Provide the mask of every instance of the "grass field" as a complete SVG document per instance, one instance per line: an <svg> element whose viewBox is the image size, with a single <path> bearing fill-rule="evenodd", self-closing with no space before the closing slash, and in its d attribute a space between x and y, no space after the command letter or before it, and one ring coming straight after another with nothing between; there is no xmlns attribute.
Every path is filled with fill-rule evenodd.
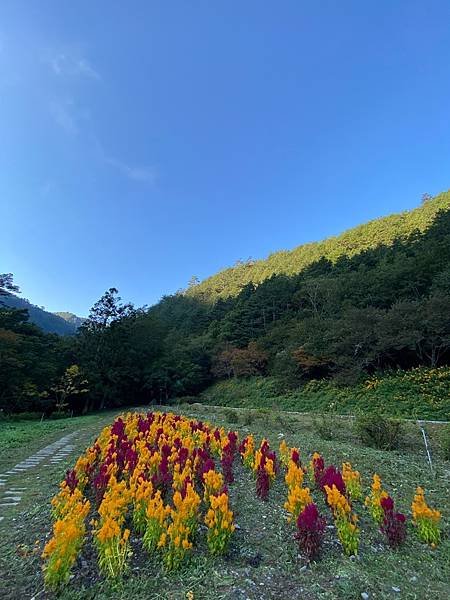
<svg viewBox="0 0 450 600"><path fill-rule="evenodd" d="M118 598L143 599L182 599L191 591L196 599L232 599L359 598L365 593L371 598L447 598L450 549L448 526L450 516L449 495L450 463L439 458L436 428L428 428L435 457L434 474L430 473L420 433L414 424L408 424L399 450L388 452L362 447L354 437L350 422L344 418L336 421L335 439L326 441L317 437L309 417L273 411L247 411L211 408L197 404L170 409L234 429L244 436L251 431L256 437L266 436L276 450L281 439L299 447L304 462L314 450L322 453L326 462L338 465L347 459L362 473L365 492L369 489L371 474L376 471L381 475L384 486L394 498L399 509L409 514L411 500L417 484L424 486L430 503L442 511L444 535L441 545L434 551L419 542L410 526L406 545L399 551L389 550L361 504L356 507L362 529L360 552L357 558L347 558L342 555L328 511L319 492L314 492L314 498L328 522L323 559L309 567L299 554L283 507L286 497L286 489L281 477L276 481L266 503L256 498L254 482L250 473L237 465L235 483L230 486L230 498L238 527L228 555L223 558L212 559L200 544L184 569L168 575L156 561L136 552L131 561L131 572L121 583L113 586L98 576L91 548L87 545L74 572L74 577L60 597L74 600ZM26 488L20 504L3 510L4 520L0 522L0 597L13 600L54 597L44 590L40 555L51 528L50 502L66 470L117 411L70 420L45 423L0 423L1 472L11 468L20 460L71 431L80 431L73 454L58 465L38 466L29 472L12 476L11 485Z"/></svg>

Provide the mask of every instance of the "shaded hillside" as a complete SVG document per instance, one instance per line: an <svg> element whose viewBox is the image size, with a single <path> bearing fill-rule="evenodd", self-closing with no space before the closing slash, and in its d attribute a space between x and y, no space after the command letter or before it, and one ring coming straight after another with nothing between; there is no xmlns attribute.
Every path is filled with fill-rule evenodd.
<svg viewBox="0 0 450 600"><path fill-rule="evenodd" d="M248 284L258 284L274 275L295 275L314 263L323 259L334 262L343 257L351 257L381 245L390 246L394 241L405 240L415 231L424 232L432 223L440 210L448 210L450 206L450 193L448 191L426 201L423 205L415 209L377 219L344 232L340 235L318 242L307 243L289 251L275 252L266 259L245 262L219 272L189 289L187 295L206 300L215 300L237 295Z"/></svg>
<svg viewBox="0 0 450 600"><path fill-rule="evenodd" d="M12 294L7 294L1 297L1 302L8 307L23 310L28 310L30 321L39 327L45 332L50 333L55 333L61 335L71 335L75 334L79 325L69 321L54 313L48 312L37 306L32 304L27 300Z"/></svg>

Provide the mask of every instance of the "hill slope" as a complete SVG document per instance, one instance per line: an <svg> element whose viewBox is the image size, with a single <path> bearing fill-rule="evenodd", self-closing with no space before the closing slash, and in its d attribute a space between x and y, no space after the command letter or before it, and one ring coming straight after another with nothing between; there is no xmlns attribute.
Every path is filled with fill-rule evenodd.
<svg viewBox="0 0 450 600"><path fill-rule="evenodd" d="M414 231L425 232L434 221L439 211L450 209L450 192L447 191L429 200L418 208L374 220L346 231L339 236L331 237L322 241L305 244L288 251L275 252L265 259L243 263L221 271L189 289L187 295L211 301L237 295L248 283L258 284L274 275L296 275L317 261L324 259L335 262L342 257L350 257L381 245L390 246L395 241L407 239Z"/></svg>
<svg viewBox="0 0 450 600"><path fill-rule="evenodd" d="M29 313L29 320L47 333L55 333L61 335L74 335L79 325L75 322L65 319L57 313L56 314L46 311L31 303L27 300L19 297L13 294L7 294L0 298L1 302L8 307L18 309L26 309ZM79 318L74 316L77 320Z"/></svg>

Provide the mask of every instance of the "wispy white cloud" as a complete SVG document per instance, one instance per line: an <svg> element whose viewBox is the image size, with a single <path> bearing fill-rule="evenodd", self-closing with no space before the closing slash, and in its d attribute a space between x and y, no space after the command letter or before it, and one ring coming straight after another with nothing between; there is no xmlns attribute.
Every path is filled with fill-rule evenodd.
<svg viewBox="0 0 450 600"><path fill-rule="evenodd" d="M123 162L115 158L105 156L104 158L105 162L116 169L126 177L134 181L151 184L155 183L157 176L157 169L153 166L133 166Z"/></svg>
<svg viewBox="0 0 450 600"><path fill-rule="evenodd" d="M74 105L73 101L69 100L68 101L52 100L50 104L50 112L56 124L68 134L73 135L77 135L79 131L79 128L75 114L73 109Z"/></svg>
<svg viewBox="0 0 450 600"><path fill-rule="evenodd" d="M59 77L74 77L85 78L95 80L100 80L101 78L99 73L86 58L77 54L70 53L69 51L54 53L48 60L51 69L54 74Z"/></svg>
<svg viewBox="0 0 450 600"><path fill-rule="evenodd" d="M54 98L50 100L49 107L50 113L55 123L68 134L74 136L79 135L83 122L89 121L91 117L90 111L85 107L80 107L72 97L68 97L64 98Z"/></svg>
<svg viewBox="0 0 450 600"><path fill-rule="evenodd" d="M154 184L158 177L158 168L154 165L133 165L128 163L113 156L106 152L102 144L96 136L92 136L92 143L96 151L96 153L100 161L113 168L123 176L133 181L148 184Z"/></svg>

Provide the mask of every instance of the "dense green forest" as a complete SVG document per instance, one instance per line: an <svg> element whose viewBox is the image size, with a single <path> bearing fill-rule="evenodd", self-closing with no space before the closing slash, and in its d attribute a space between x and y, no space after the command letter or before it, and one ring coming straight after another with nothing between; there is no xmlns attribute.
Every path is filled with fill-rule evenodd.
<svg viewBox="0 0 450 600"><path fill-rule="evenodd" d="M45 334L27 321L26 312L0 308L0 408L7 412L52 410L82 412L97 408L152 401L165 402L177 396L195 396L217 381L268 377L281 393L295 396L318 383L338 389L364 385L366 381L388 373L425 366L433 369L450 364L450 192L426 199L418 209L370 222L325 241L270 255L268 259L236 265L200 283L193 282L187 290L164 298L152 308L138 309L122 302L113 287L92 307L89 317L72 339ZM11 290L12 280L4 275L0 282L0 293Z"/></svg>

